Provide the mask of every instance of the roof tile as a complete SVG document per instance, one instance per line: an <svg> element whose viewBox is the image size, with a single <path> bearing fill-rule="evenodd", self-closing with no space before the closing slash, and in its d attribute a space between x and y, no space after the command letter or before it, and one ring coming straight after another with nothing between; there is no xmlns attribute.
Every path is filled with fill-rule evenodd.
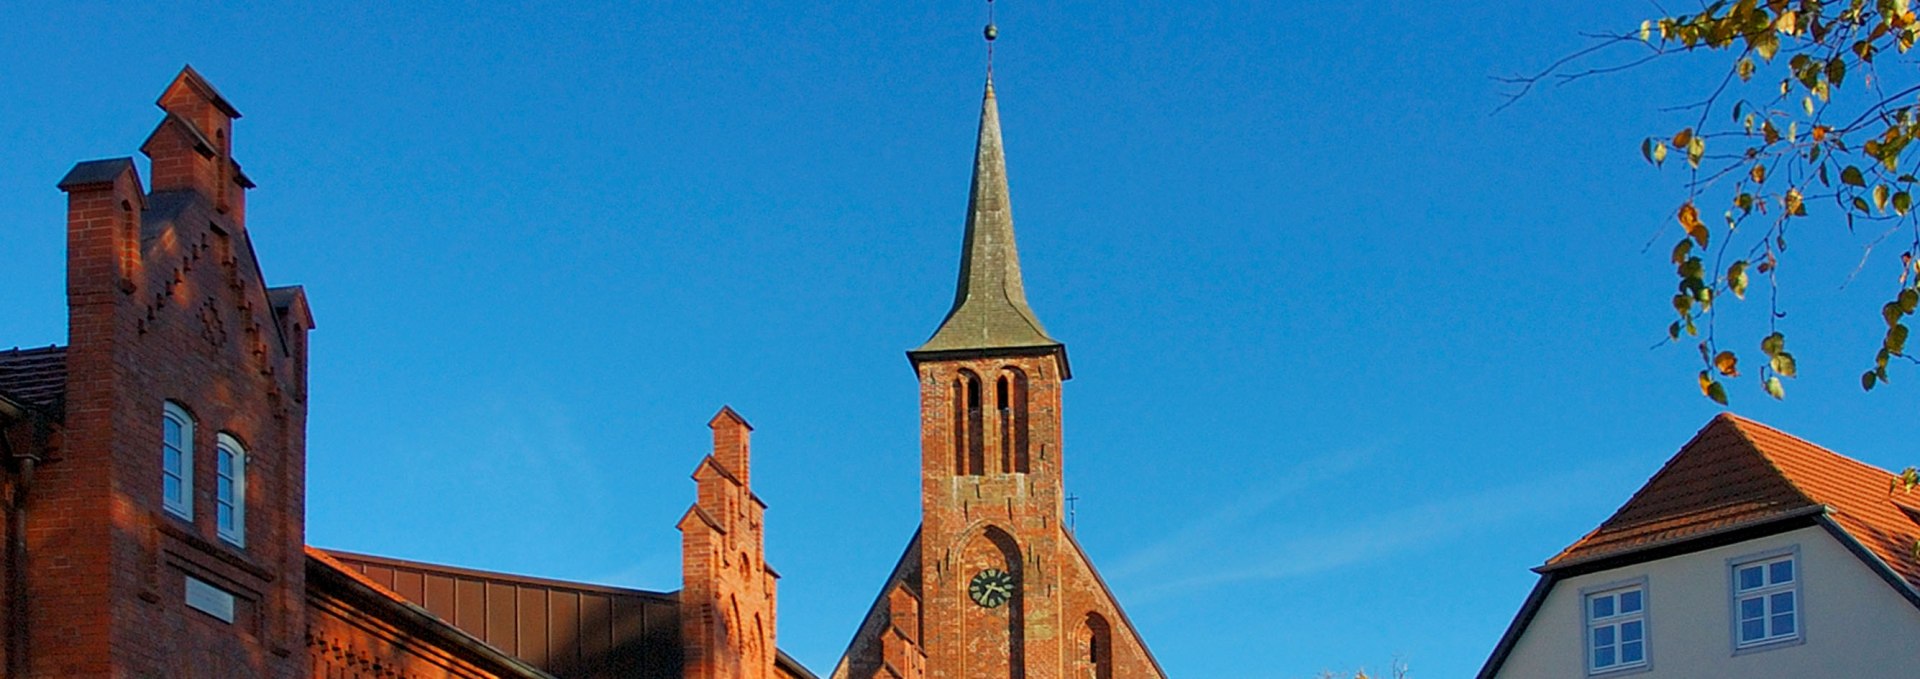
<svg viewBox="0 0 1920 679"><path fill-rule="evenodd" d="M1721 414L1711 421L1607 521L1548 561L1543 571L1700 537L1727 528L1778 519L1808 508L1824 507L1834 522L1911 584L1920 588L1920 561L1915 561L1914 546L1920 537L1920 497L1892 491L1893 473L1839 454L1763 424L1731 414Z"/></svg>
<svg viewBox="0 0 1920 679"><path fill-rule="evenodd" d="M65 347L51 346L37 349L16 349L0 351L0 396L31 407L47 410L57 409L64 396L67 377Z"/></svg>

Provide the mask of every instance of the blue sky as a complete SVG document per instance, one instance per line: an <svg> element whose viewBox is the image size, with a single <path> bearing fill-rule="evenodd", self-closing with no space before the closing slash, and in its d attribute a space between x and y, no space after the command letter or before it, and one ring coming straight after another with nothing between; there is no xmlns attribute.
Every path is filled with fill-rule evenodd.
<svg viewBox="0 0 1920 679"><path fill-rule="evenodd" d="M677 532L712 412L729 403L756 425L754 483L769 504L769 556L782 574L780 644L819 672L829 671L917 522L917 389L903 352L930 334L951 300L981 83L982 2L842 2L575 2L523 8L396 3L378 8L10 3L0 33L0 254L0 345L64 344L62 197L52 186L75 160L132 154L159 118L153 97L189 61L245 113L235 151L260 187L250 196L250 227L270 282L305 284L314 306L308 536L317 546L662 590L678 587ZM1404 657L1419 677L1465 677L1478 668L1535 580L1528 570L1602 520L1719 408L1696 395L1691 347L1661 347L1673 278L1660 245L1677 238L1678 177L1645 167L1637 143L1687 124L1657 108L1691 101L1703 72L1679 63L1544 91L1495 116L1502 89L1488 77L1532 69L1582 44L1581 30L1636 27L1652 5L1565 2L1393 3L1002 1L996 73L1029 298L1050 331L1069 345L1076 373L1065 394L1067 484L1079 501L1078 535L1169 672L1178 677L1301 677ZM1735 410L1888 468L1908 465L1913 372L1868 396L1856 384L1881 335L1876 269L1844 285L1863 243L1830 223L1804 230L1783 272L1786 324L1802 373L1778 404L1747 380L1732 384ZM1749 304L1726 328L1757 343L1761 310Z"/></svg>

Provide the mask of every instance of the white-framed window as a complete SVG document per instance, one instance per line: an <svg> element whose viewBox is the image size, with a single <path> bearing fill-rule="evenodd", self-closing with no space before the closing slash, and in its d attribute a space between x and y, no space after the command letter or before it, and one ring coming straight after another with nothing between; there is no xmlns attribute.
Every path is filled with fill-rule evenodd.
<svg viewBox="0 0 1920 679"><path fill-rule="evenodd" d="M1644 581L1585 592L1585 625L1588 673L1594 675L1644 668L1648 665L1647 643L1646 587Z"/></svg>
<svg viewBox="0 0 1920 679"><path fill-rule="evenodd" d="M192 520L192 482L194 427L193 419L181 406L168 400L163 407L163 428L161 478L163 507L170 512L188 520Z"/></svg>
<svg viewBox="0 0 1920 679"><path fill-rule="evenodd" d="M215 492L217 533L222 539L236 546L245 546L246 453L244 448L234 437L222 432L217 438L216 455L216 487Z"/></svg>
<svg viewBox="0 0 1920 679"><path fill-rule="evenodd" d="M1800 610L1800 575L1796 553L1791 552L1736 561L1731 564L1735 650L1799 640L1802 628Z"/></svg>
<svg viewBox="0 0 1920 679"><path fill-rule="evenodd" d="M213 526L218 528L222 538L236 547L246 547L246 450L236 438L221 432L213 460L215 479L213 487Z"/></svg>

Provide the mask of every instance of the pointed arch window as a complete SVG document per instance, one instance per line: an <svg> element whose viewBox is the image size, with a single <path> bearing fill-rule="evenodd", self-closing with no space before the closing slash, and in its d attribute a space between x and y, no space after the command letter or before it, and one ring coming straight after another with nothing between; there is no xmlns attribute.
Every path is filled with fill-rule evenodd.
<svg viewBox="0 0 1920 679"><path fill-rule="evenodd" d="M961 370L954 384L954 447L956 459L956 473L962 475L984 475L986 466L986 453L983 432L984 421L982 383L978 375L968 370Z"/></svg>
<svg viewBox="0 0 1920 679"><path fill-rule="evenodd" d="M184 408L171 400L163 404L163 430L161 460L162 505L167 511L187 520L192 520L192 479L194 427L193 420Z"/></svg>
<svg viewBox="0 0 1920 679"><path fill-rule="evenodd" d="M246 464L247 456L244 448L234 437L222 432L217 438L216 453L216 487L215 492L217 533L222 539L238 547L245 547L246 482Z"/></svg>
<svg viewBox="0 0 1920 679"><path fill-rule="evenodd" d="M1029 473L1031 469L1029 450L1029 413L1028 383L1024 372L1014 367L1003 368L997 383L997 399L999 430L999 450L1002 470L1013 473Z"/></svg>

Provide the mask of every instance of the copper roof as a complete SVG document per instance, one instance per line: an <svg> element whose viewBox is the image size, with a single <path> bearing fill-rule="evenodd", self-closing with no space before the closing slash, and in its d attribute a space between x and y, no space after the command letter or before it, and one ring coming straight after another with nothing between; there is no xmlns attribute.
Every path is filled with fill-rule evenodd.
<svg viewBox="0 0 1920 679"><path fill-rule="evenodd" d="M467 631L449 624L428 611L337 560L325 551L305 546L308 593L323 591L335 597L346 597L352 608L400 626L409 633L423 636L442 649L478 663L500 677L521 677L525 679L558 679L553 676L480 640Z"/></svg>
<svg viewBox="0 0 1920 679"><path fill-rule="evenodd" d="M16 349L0 351L0 397L26 406L49 411L57 410L64 396L67 376L65 355L66 347L50 346L36 349Z"/></svg>
<svg viewBox="0 0 1920 679"><path fill-rule="evenodd" d="M328 550L327 555L380 588L414 604L493 647L563 679L630 677L680 677L681 664L677 602L671 594L497 573Z"/></svg>
<svg viewBox="0 0 1920 679"><path fill-rule="evenodd" d="M1892 490L1894 474L1834 452L1760 423L1727 413L1714 418L1610 518L1539 568L1546 572L1677 543L1694 538L1807 513L1824 511L1836 524L1913 587L1920 587L1920 565L1913 552L1920 535L1920 495Z"/></svg>

